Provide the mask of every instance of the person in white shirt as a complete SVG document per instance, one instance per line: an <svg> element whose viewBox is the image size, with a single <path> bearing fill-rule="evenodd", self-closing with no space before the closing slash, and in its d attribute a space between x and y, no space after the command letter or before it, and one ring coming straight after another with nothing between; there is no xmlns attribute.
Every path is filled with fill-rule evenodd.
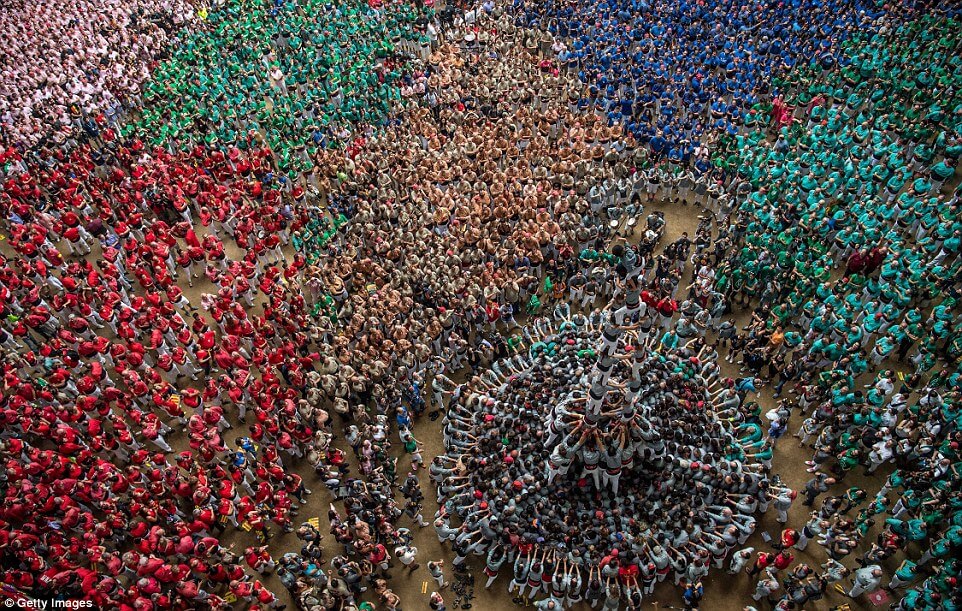
<svg viewBox="0 0 962 611"><path fill-rule="evenodd" d="M394 551L395 555L410 573L417 569L420 565L416 562L416 558L418 551L417 547L410 545L404 545L397 547Z"/></svg>
<svg viewBox="0 0 962 611"><path fill-rule="evenodd" d="M444 563L443 559L436 561L429 561L427 564L427 568L430 575L437 581L439 589L443 589L449 585L444 579L443 568Z"/></svg>
<svg viewBox="0 0 962 611"><path fill-rule="evenodd" d="M754 547L746 547L734 553L732 556L729 568L728 573L734 575L740 573L751 559L753 553L755 549Z"/></svg>
<svg viewBox="0 0 962 611"><path fill-rule="evenodd" d="M856 570L853 577L853 584L847 594L850 598L855 598L864 593L870 593L875 591L880 586L881 578L883 573L879 565L870 565L863 568Z"/></svg>

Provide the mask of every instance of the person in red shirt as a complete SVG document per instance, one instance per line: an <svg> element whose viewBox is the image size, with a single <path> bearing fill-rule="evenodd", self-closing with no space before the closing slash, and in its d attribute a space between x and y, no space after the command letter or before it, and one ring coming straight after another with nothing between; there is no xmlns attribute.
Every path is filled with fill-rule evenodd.
<svg viewBox="0 0 962 611"><path fill-rule="evenodd" d="M787 549L783 549L773 558L771 566L777 571L786 570L794 560L794 555Z"/></svg>
<svg viewBox="0 0 962 611"><path fill-rule="evenodd" d="M753 577L774 564L775 558L775 554L767 552L759 552L753 565L747 569L748 574Z"/></svg>

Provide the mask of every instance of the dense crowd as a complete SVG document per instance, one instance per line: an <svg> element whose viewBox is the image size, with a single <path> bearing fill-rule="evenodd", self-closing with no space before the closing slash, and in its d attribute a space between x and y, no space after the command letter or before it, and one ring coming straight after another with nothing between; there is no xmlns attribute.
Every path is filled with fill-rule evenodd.
<svg viewBox="0 0 962 611"><path fill-rule="evenodd" d="M302 609L400 608L389 570L418 570L417 528L431 525L453 551L458 572L482 555L489 587L504 572L511 592L547 610L578 603L634 609L670 574L689 608L698 607L709 566L749 573L754 599L787 610L822 598L836 581L853 598L887 585L901 609L954 609L959 603L962 320L958 314L961 222L956 172L962 141L958 14L930 3L911 3L896 14L863 2L722 3L607 2L591 24L588 3L434 8L431 3L226 1L209 8L174 2L106 3L84 0L29 9L21 3L0 8L4 37L0 206L6 240L0 246L0 345L2 349L0 571L5 596L84 598L103 608L281 607L287 597L265 583L272 572ZM793 489L773 473L774 448L788 431L813 448L809 482ZM663 200L701 214L693 235L665 241L666 219L650 205ZM427 457L413 427L423 415L442 419L446 454ZM770 506L783 530L765 549L743 547ZM311 494L326 489L331 504L323 525L298 519ZM422 464L439 496L439 514L423 516ZM424 564L438 584L429 607L445 609L443 562ZM815 539L828 561L815 568L794 558ZM788 523L797 495L813 510L805 524Z"/></svg>
<svg viewBox="0 0 962 611"><path fill-rule="evenodd" d="M144 87L142 115L125 131L142 136L148 143L180 148L198 143L220 147L242 147L253 133L270 145L278 172L292 179L305 177L316 165L324 165L319 156L332 145L343 146L353 124L379 125L392 114L391 105L401 97L400 78L409 71L395 48L404 40L425 44L430 41L426 26L433 14L430 8L421 14L410 4L392 2L376 10L367 3L350 2L334 4L329 2L279 3L269 11L258 0L231 0L221 9L211 13L203 26L184 39L169 59L157 66L150 82Z"/></svg>
<svg viewBox="0 0 962 611"><path fill-rule="evenodd" d="M32 147L42 143L61 144L74 132L89 132L108 122L115 126L125 111L137 107L141 100L141 86L149 77L152 64L163 57L173 36L195 18L193 5L183 0L137 0L130 2L115 0L56 0L38 5L19 0L5 4L0 17L0 40L4 51L0 59L0 127L5 143Z"/></svg>
<svg viewBox="0 0 962 611"><path fill-rule="evenodd" d="M891 463L896 469L874 496L857 487L824 499L802 531L805 540L818 536L832 560L859 555L852 596L883 586L881 563L892 556L904 558L887 586L893 590L907 586L936 553L947 559L958 548L960 519L959 407L962 346L962 321L956 308L960 287L962 220L959 214L959 189L945 194L943 185L953 179L961 150L962 107L957 72L957 20L928 15L876 32L859 32L844 44L846 60L835 69L799 69L790 92L799 101L798 122L768 139L759 123L720 143L715 162L741 199L731 202L731 254L717 267L716 282L732 303L759 303L750 334L729 353L754 374L774 380L776 399L789 383L799 398L779 405L788 414L801 407L796 436L815 449L807 470L815 475L803 488L808 506L861 465L868 475ZM933 567L931 577L904 595L899 608L952 608L958 604L958 564L948 562ZM905 553L912 543L922 548L921 558ZM878 519L881 532L870 531Z"/></svg>
<svg viewBox="0 0 962 611"><path fill-rule="evenodd" d="M836 63L837 44L853 31L874 27L873 22L886 13L876 2L857 0L805 0L759 3L744 0L710 3L693 1L645 0L609 0L602 2L533 2L514 0L519 22L533 29L530 46L549 48L566 67L590 85L588 95L577 101L581 109L598 111L611 123L621 124L656 154L676 162L695 162L696 149L712 143L719 135L736 131L755 104L767 102L779 93L775 85L779 77L795 66L810 62L827 69Z"/></svg>
<svg viewBox="0 0 962 611"><path fill-rule="evenodd" d="M674 585L696 586L712 566L721 569L729 552L747 541L756 528L754 513L773 498L781 516L796 494L788 488L768 482L762 429L747 419L742 400L748 393L720 376L717 352L700 337L679 341L677 325L661 334L662 325L651 325L652 300L642 301L639 289L628 289L619 308L566 318L562 310L555 321L537 318L530 351L499 361L452 396L444 426L446 454L435 459L430 468L443 507L436 528L452 541L456 567L472 553L486 555L485 571L489 587L505 563L514 569L509 591L533 598L543 591L559 610L584 600L594 607L603 600L604 608L640 608L644 597L653 595L655 585L673 574ZM714 401L733 405L723 410L705 409ZM628 270L629 281L639 280L640 269ZM449 528L454 515L461 520L461 530Z"/></svg>

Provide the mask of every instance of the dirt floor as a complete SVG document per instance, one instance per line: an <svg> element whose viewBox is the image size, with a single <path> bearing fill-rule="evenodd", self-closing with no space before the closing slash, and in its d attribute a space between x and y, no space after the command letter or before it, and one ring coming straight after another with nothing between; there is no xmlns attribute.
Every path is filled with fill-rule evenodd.
<svg viewBox="0 0 962 611"><path fill-rule="evenodd" d="M410 527L414 533L420 568L409 573L396 562L389 585L402 599L402 608L407 611L427 609L429 597L436 585L427 572L426 563L430 560L444 559L446 580L451 581L453 576L450 566L453 556L448 547L440 545L432 527L419 529L402 516L400 525ZM753 602L751 596L756 582L746 574L728 575L726 570L713 569L704 581L705 594L701 608L707 611L740 611ZM326 560L338 553L338 546L328 534L329 526L326 516L331 500L324 485L317 480L309 464L305 460L291 466L314 491L297 516L300 523L316 517L325 536ZM805 470L804 461L811 459L811 449L799 447L797 440L787 433L776 446L773 473L779 475L785 484L797 489L803 487L810 476ZM500 576L488 590L484 590L482 575L483 559L478 557L468 561L478 581L471 608L482 611L516 607L506 589L511 571L503 567ZM693 237L700 211L695 207L665 202L646 207L645 216L653 209L663 211L667 222L666 232L659 248L670 243L686 231ZM434 422L423 416L414 426L414 435L424 444L423 456L426 464L443 451L440 419ZM760 518L758 531L747 543L757 550L770 549L761 536L765 531L777 540L782 527L775 521L774 509ZM651 608L683 608L680 592L668 580L658 586ZM832 491L837 494L854 484L873 492L880 487L884 476L882 470L872 479L853 472ZM855 609L873 607L867 600L853 600L831 589L826 597L808 609L826 609L847 602ZM300 550L300 543L294 534L278 533L270 542L270 551L276 559L287 552ZM426 498L423 514L429 522L437 509L436 496L426 472L422 471L420 477ZM803 552L796 552L796 563L805 562L817 569L826 557L821 547L813 543ZM237 530L225 534L226 542L239 551L256 543L252 534ZM810 514L799 498L791 509L789 525L800 529ZM192 303L199 304L201 294L213 290L205 278L185 290ZM771 387L760 390L758 399L765 411L774 406ZM289 598L276 576L269 575L265 580L280 597ZM229 446L234 446L236 439L244 435L246 428L237 427L224 433ZM172 435L167 439L176 450L186 449L186 437L182 434ZM724 375L738 376L738 366L721 361ZM409 469L409 462L402 456L397 467L400 480ZM449 610L458 608L453 605L456 595L448 589L443 592ZM789 423L789 432L793 434L802 420L796 414ZM741 311L734 316L739 325L744 325L750 314ZM769 607L764 602L754 604L761 610ZM849 558L848 566L855 566L855 559ZM346 449L339 438L334 444ZM589 605L581 604L578 609L587 610ZM683 286L691 279L686 276Z"/></svg>

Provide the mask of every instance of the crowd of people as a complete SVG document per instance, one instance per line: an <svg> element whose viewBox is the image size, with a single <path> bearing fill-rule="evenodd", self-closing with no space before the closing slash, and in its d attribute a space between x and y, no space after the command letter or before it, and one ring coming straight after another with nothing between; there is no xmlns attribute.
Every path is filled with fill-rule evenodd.
<svg viewBox="0 0 962 611"><path fill-rule="evenodd" d="M637 288L627 288L622 305L568 317L562 307L554 319L538 318L532 323L534 342L528 351L500 361L456 392L449 403L444 430L446 454L435 459L430 468L441 506L438 535L451 539L457 566L472 554L484 555L488 587L506 563L510 571L509 591L532 598L543 592L561 610L582 601L607 609L639 609L658 583L673 575L674 584L692 588L691 602L697 603L695 589L711 567L722 568L730 551L746 542L756 528L755 512L773 501L780 512L795 499L793 490L768 480L763 430L749 418L747 392L721 378L717 351L700 336L680 340L679 325L652 325L653 300ZM627 271L628 282L644 281L641 267ZM718 410L705 409L714 402L731 406ZM449 526L454 515L461 521L460 530Z"/></svg>
<svg viewBox="0 0 962 611"><path fill-rule="evenodd" d="M282 607L287 597L265 583L273 571L298 608L312 609L400 608L389 570L418 570L417 529L432 524L461 571L482 555L488 587L504 572L510 592L547 610L578 603L635 609L670 574L689 608L698 607L709 566L751 575L754 599L787 610L820 599L835 581L853 598L887 585L905 609L953 609L959 604L962 323L957 308L962 230L955 170L962 150L958 14L919 2L893 12L866 2L791 2L765 5L625 2L459 7L457 18L426 3L224 1L208 7L176 2L78 2L3 6L2 107L0 289L2 373L0 552L4 595L86 599L103 608ZM793 489L773 473L774 447L788 431L813 448L810 481ZM663 200L702 213L693 235L665 241L666 219L650 205ZM445 455L427 457L413 427L422 417L443 418ZM744 546L770 505L784 531L763 550ZM325 489L331 504L324 524L304 522L299 511ZM423 516L422 464L439 496L439 514ZM818 570L794 558L815 539L829 558ZM424 563L438 585L429 606L445 609L443 563ZM789 524L788 511L800 494L813 511L806 524ZM844 481L860 465L881 484L877 492ZM777 402L766 412L758 392L768 383ZM324 528L343 549L325 558Z"/></svg>
<svg viewBox="0 0 962 611"><path fill-rule="evenodd" d="M860 0L805 0L760 3L744 0L710 3L694 1L646 0L608 0L601 2L536 2L513 0L521 23L540 33L531 44L551 49L560 62L590 84L590 93L578 101L579 107L602 113L609 122L622 124L638 141L649 145L653 152L679 162L694 162L701 146L710 146L719 135L738 130L754 104L768 102L776 92L774 85L777 79L795 66L811 62L827 69L835 64L838 43L853 31L875 28L874 21L886 14L880 3Z"/></svg>
<svg viewBox="0 0 962 611"><path fill-rule="evenodd" d="M45 143L60 145L74 132L89 131L91 124L100 114L106 121L117 122L125 110L135 108L140 102L141 86L149 79L152 63L164 57L178 31L195 19L193 3L182 0L55 0L36 5L21 1L6 3L0 17L0 38L4 52L0 58L0 128L5 144L32 147Z"/></svg>
<svg viewBox="0 0 962 611"><path fill-rule="evenodd" d="M381 11L365 3L337 3L310 1L288 6L280 3L272 10L265 10L258 0L234 0L209 15L203 27L182 40L169 59L156 67L153 78L144 88L140 118L126 129L128 133L140 135L149 143L169 147L185 147L197 143L222 147L243 147L250 134L255 133L271 147L278 173L291 178L308 175L331 144L343 145L354 124L380 125L391 113L391 105L401 97L400 77L408 72L396 48L403 40L422 45L430 40L426 26L434 15L430 9L420 12L408 3L391 3Z"/></svg>
<svg viewBox="0 0 962 611"><path fill-rule="evenodd" d="M784 89L799 121L770 137L762 124L748 125L737 135L720 138L714 161L739 197L730 203L732 246L716 268L716 284L730 302L748 305L758 301L749 335L729 353L752 373L774 381L777 399L788 385L798 397L778 404L786 419L799 407L795 423L800 444L814 448L804 492L808 506L861 465L867 476L892 463L896 469L875 494L857 487L826 497L801 531L804 542L817 536L833 561L859 555L852 596L887 585L893 592L913 582L919 570L940 552L946 563L932 567L932 576L903 596L898 608L953 609L958 603L958 564L947 560L960 541L959 383L962 372L962 321L956 307L960 292L960 193L942 190L955 173L962 147L962 102L956 53L958 17L926 15L876 31L859 31L843 44L845 59L837 68L801 67ZM880 562L893 556L904 559L890 581L884 582ZM919 545L921 558L909 552L909 545Z"/></svg>

